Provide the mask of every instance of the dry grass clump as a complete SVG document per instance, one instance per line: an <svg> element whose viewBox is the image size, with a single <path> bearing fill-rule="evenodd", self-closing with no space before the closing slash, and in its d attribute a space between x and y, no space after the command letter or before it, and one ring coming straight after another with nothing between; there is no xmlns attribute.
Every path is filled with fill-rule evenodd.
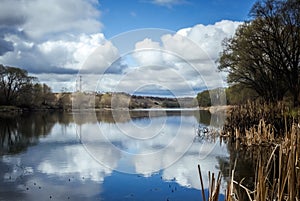
<svg viewBox="0 0 300 201"><path fill-rule="evenodd" d="M271 125L266 123L264 119L260 120L258 125L245 130L245 136L246 137L242 138L243 144L250 146L253 144L274 143L273 142L275 141L274 134L275 136L274 126Z"/></svg>
<svg viewBox="0 0 300 201"><path fill-rule="evenodd" d="M231 177L227 184L227 189L225 193L225 201L234 201L245 200L245 198L240 198L239 190L243 190L249 201L264 201L283 200L296 201L300 200L300 129L297 124L293 124L291 132L287 133L283 141L275 146L267 159L266 158L263 153L257 158L255 174L254 189L249 189L244 183L244 178L240 181L235 181L235 176L236 160L234 166L231 170ZM219 200L219 196L221 181L221 176L219 172L217 179L215 179L214 174L209 174L209 189L208 198L205 197L203 184L200 167L198 166L202 191L202 199L205 200L212 201Z"/></svg>
<svg viewBox="0 0 300 201"><path fill-rule="evenodd" d="M278 200L300 200L300 134L300 130L296 124L293 124L291 132L287 133L282 143L276 145L272 152L267 161L264 161L261 156L258 158L256 170L255 182L255 186L253 190L250 190L242 185L242 182L234 182L237 186L244 189L248 196L249 200L253 201Z"/></svg>
<svg viewBox="0 0 300 201"><path fill-rule="evenodd" d="M293 110L286 106L281 102L268 104L259 102L248 102L247 104L235 107L231 110L227 118L221 134L222 136L234 138L232 139L241 141L239 142L247 146L254 145L269 144L274 142L278 137L284 137L286 133L291 131L293 123L297 123L300 116L298 110Z"/></svg>
<svg viewBox="0 0 300 201"><path fill-rule="evenodd" d="M254 148L259 150L264 147L271 151L264 151L254 152L252 155L256 165L255 172L255 178L251 181L248 181L244 178L237 178L235 175L236 161L234 167L231 167L231 177L227 184L227 189L225 195L225 200L228 201L248 200L253 201L293 200L300 201L300 137L299 110L292 110L285 106L281 103L268 105L264 103L263 104L256 102L249 104L233 108L223 129L222 135L227 141L236 143L236 148L249 150L249 148ZM210 193L209 200L216 200L214 194ZM217 190L209 192L219 192L219 186L209 187ZM222 182L216 182L217 186ZM254 185L247 185L250 183Z"/></svg>

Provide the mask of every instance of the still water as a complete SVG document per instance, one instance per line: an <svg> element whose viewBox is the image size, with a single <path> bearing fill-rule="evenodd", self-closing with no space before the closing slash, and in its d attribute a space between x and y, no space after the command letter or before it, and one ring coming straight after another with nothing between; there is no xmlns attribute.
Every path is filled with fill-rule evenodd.
<svg viewBox="0 0 300 201"><path fill-rule="evenodd" d="M207 189L208 181L207 171L218 173L220 162L226 160L229 155L227 147L218 140L197 135L198 128L214 126L218 127L216 119L206 111L120 111L78 112L67 113L37 113L11 117L12 116L0 117L0 200L23 200L27 201L56 200L102 200L106 201L121 200L143 200L147 201L160 200L201 200L200 182L198 174L197 165L201 165L204 184Z"/></svg>

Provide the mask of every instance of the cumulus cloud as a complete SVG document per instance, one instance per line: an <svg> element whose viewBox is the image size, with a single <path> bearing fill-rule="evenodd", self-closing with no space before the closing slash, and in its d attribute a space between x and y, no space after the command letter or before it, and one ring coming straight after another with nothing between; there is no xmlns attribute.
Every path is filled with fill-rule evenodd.
<svg viewBox="0 0 300 201"><path fill-rule="evenodd" d="M98 87L98 91L104 91L125 92L133 94L144 94L176 96L195 96L199 90L206 88L210 89L224 86L222 74L218 72L216 61L220 52L222 51L222 40L233 35L237 27L241 23L226 20L210 25L197 25L190 28L182 29L175 33L162 33L160 37L149 35L140 40L130 41L106 41L95 50L86 62L82 70L83 76L86 81L85 86L90 87L85 90L94 91ZM134 46L133 50L122 52L121 50L125 45L127 47ZM139 34L143 35L145 33L137 31L132 34L141 38ZM87 74L92 71L96 74ZM132 37L130 34L126 37Z"/></svg>
<svg viewBox="0 0 300 201"><path fill-rule="evenodd" d="M88 54L101 43L104 38L103 34L97 34L101 29L102 26L99 20L100 13L96 6L98 6L98 2L93 0L69 0L63 1L55 0L47 2L40 0L33 1L1 0L0 15L0 62L6 65L11 65L20 67L25 69L32 73L76 73L78 65L82 64Z"/></svg>
<svg viewBox="0 0 300 201"><path fill-rule="evenodd" d="M59 40L53 41L51 40L38 43L29 40L25 40L13 35L6 37L14 43L14 51L6 54L0 57L0 62L2 63L20 67L24 68L31 73L58 73L56 74L65 73L72 74L77 73L80 67L81 67L88 56L90 54L102 43L105 41L103 34L99 34L87 35L83 34L83 35L76 37L72 37L72 40Z"/></svg>
<svg viewBox="0 0 300 201"><path fill-rule="evenodd" d="M242 23L238 22L226 20L222 20L222 21L216 23L212 25L207 25L207 26L200 24L196 25L193 27L179 30L178 33L179 34L188 38L196 43L203 51L204 52L208 54L211 59L215 60L218 56L220 52L222 49L222 42L225 38L229 38L233 36L235 32L237 27Z"/></svg>
<svg viewBox="0 0 300 201"><path fill-rule="evenodd" d="M38 1L31 0L27 1L9 0L4 0L1 2L0 17L1 26L6 26L11 27L19 31L23 31L27 36L35 40L46 37L50 35L53 37L54 34L79 33L93 33L100 30L102 24L96 19L100 17L100 12L94 7L98 1L88 0L89 1L79 0L74 1L72 0L61 1L57 0L50 1L36 0Z"/></svg>
<svg viewBox="0 0 300 201"><path fill-rule="evenodd" d="M118 49L109 41L105 41L105 42L97 47L96 50L91 53L84 64L81 69L81 73L92 73L90 72L102 74L107 73L117 73L121 71L122 71L119 56Z"/></svg>
<svg viewBox="0 0 300 201"><path fill-rule="evenodd" d="M68 0L64 1L54 0L50 3L40 0L32 1L5 0L1 2L0 15L0 63L24 68L42 80L50 80L49 85L59 92L63 84L66 88L73 88L71 82L79 71L82 75L88 90L95 90L101 81L101 91L117 91L134 92L138 90L147 94L153 92L159 95L169 92L184 96L194 96L199 88L212 88L220 86L221 76L217 71L215 62L222 48L221 44L223 39L232 36L240 23L224 20L211 25L200 25L179 30L175 33L160 33L160 37L152 30L144 30L142 34L137 36L119 37L122 41L116 39L109 42L101 32L100 13L97 7L99 1L91 0ZM186 2L179 0L159 0L151 2L159 5L168 6ZM65 80L60 80L61 77L69 77L69 81ZM123 52L124 49L131 52Z"/></svg>
<svg viewBox="0 0 300 201"><path fill-rule="evenodd" d="M135 43L134 51L130 55L126 55L125 61L131 61L127 63L129 67L124 71L124 75L115 82L115 87L119 91L136 92L136 90L140 90L147 94L151 89L154 93L159 94L163 91L171 91L174 95L193 96L197 93L199 89L220 87L224 86L222 74L218 72L216 61L222 49L221 43L224 38L232 37L236 29L240 23L231 21L224 20L211 25L197 25L193 27L180 30L176 33L162 34L159 40L148 37Z"/></svg>
<svg viewBox="0 0 300 201"><path fill-rule="evenodd" d="M161 52L161 48L159 43L149 38L146 38L142 41L140 41L135 44L135 49L133 54L132 55L139 65L143 66L146 65L164 65L163 60L160 50Z"/></svg>

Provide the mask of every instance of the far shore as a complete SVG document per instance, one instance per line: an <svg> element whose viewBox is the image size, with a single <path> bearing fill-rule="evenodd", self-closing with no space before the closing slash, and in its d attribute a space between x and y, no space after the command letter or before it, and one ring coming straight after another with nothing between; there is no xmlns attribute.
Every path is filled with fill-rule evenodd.
<svg viewBox="0 0 300 201"><path fill-rule="evenodd" d="M31 112L46 111L69 111L67 112L74 111L111 111L115 110L124 111L192 111L203 110L208 111L212 114L227 112L231 110L234 106L232 105L224 105L220 106L216 106L202 107L182 108L166 108L162 107L146 108L129 108L131 109L125 108L118 108L114 109L110 108L91 108L83 109L69 108L63 109L59 108L35 108L33 109L21 108L13 106L0 106L0 115L3 114L9 114L7 113L14 114L19 114L25 111Z"/></svg>

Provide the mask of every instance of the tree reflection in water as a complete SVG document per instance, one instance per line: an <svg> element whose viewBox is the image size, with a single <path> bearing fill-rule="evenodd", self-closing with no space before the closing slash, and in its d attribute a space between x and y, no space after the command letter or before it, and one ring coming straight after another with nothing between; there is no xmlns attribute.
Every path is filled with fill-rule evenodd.
<svg viewBox="0 0 300 201"><path fill-rule="evenodd" d="M240 145L238 141L232 142L234 141L230 140L226 140L227 147L229 154L229 158L224 158L218 157L219 168L228 184L229 185L231 177L231 172L234 168L234 181L241 182L241 184L249 189L254 189L255 179L255 171L257 167L257 163L260 158L263 161L268 161L269 158L273 150L270 147L256 146L247 147L247 146ZM248 196L245 190L237 185L235 186L239 200L249 200ZM236 166L235 164L236 161Z"/></svg>
<svg viewBox="0 0 300 201"><path fill-rule="evenodd" d="M154 201L162 195L185 196L194 196L192 200L198 200L198 190L200 186L196 168L198 163L201 163L205 172L209 170L216 171L216 157L224 158L228 155L225 146L216 146L214 142L207 140L194 142L180 159L169 167L157 172L151 172L154 168L158 170L165 166L165 162L174 158L182 151L179 146L167 147L168 141L176 136L179 143L192 140L195 135L193 126L200 124L206 126L211 122L214 116L205 111L119 111L113 116L110 110L102 111L74 111L70 113L44 113L24 114L18 117L2 117L0 128L1 143L0 178L0 199L7 200L41 200L42 195L46 200L51 195L53 200L67 200L69 196L73 200L95 200L100 197L104 200L111 200L111 196L116 189L123 188L123 192L118 192L120 200L132 191L129 184L136 185L134 189L135 196L144 196L139 190L151 193ZM97 135L100 125L104 130L109 130L111 142L125 151L139 155L146 153L153 153L159 149L165 148L159 157L147 158L133 157L126 161L122 151L115 152L102 141L93 141L103 164L108 164L112 169L102 166L89 155L75 132L78 127L82 130L82 135ZM151 121L155 128L163 123L166 117L168 120L161 134L148 140L139 140L135 141L119 132L119 126L132 132L132 122L141 127L148 126L149 117L153 117ZM124 174L112 170L117 168L124 169L124 167L129 169L133 174ZM155 195L149 188L154 189L161 187L161 195ZM153 129L145 129L143 136L152 136ZM182 135L176 135L176 130L181 121ZM151 186L143 185L150 181ZM75 186L79 187L74 191Z"/></svg>
<svg viewBox="0 0 300 201"><path fill-rule="evenodd" d="M16 154L26 150L27 147L33 145L37 143L40 137L48 135L50 133L53 126L58 121L59 117L57 113L34 113L32 114L27 113L17 116L0 116L0 155L11 154Z"/></svg>

